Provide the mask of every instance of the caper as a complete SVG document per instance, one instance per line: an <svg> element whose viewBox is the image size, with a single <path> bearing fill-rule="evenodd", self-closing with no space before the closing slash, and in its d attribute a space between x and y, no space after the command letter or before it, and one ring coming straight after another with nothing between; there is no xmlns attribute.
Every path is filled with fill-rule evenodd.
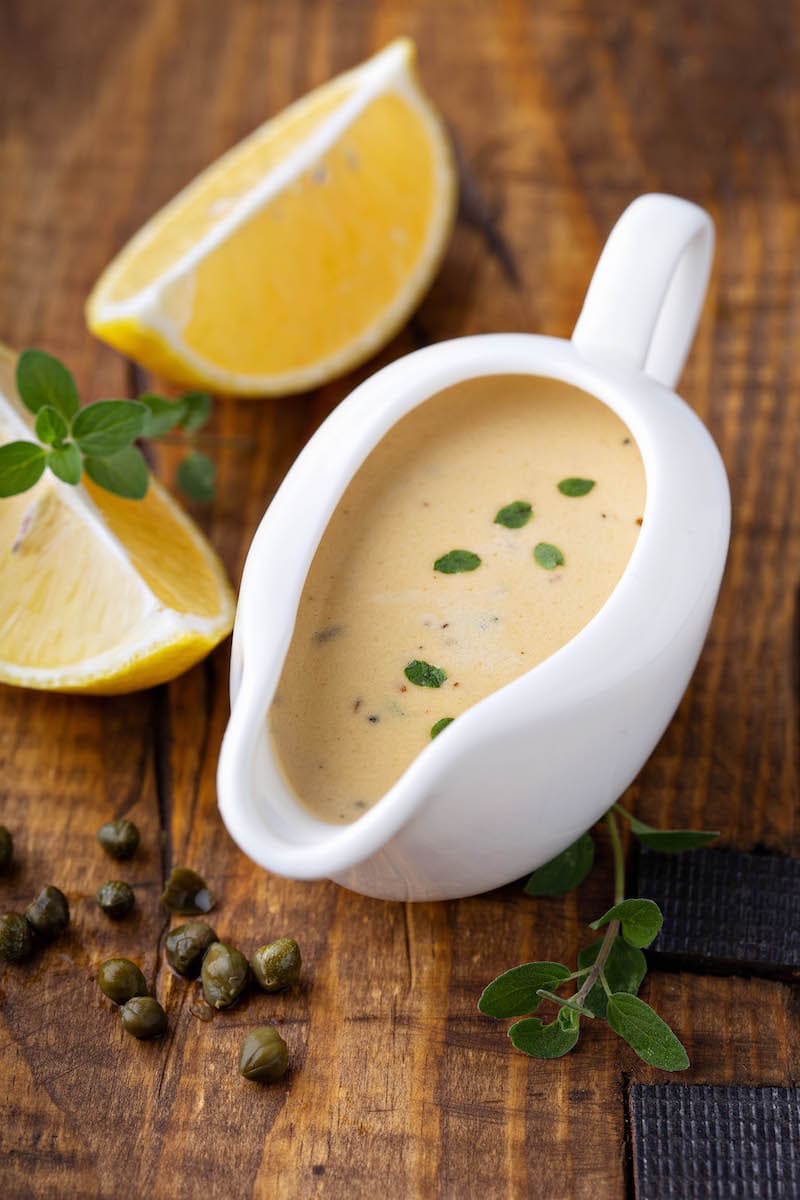
<svg viewBox="0 0 800 1200"><path fill-rule="evenodd" d="M167 1030L167 1018L163 1007L152 996L133 996L120 1009L121 1021L124 1029L130 1034L140 1040L146 1040L162 1036Z"/></svg>
<svg viewBox="0 0 800 1200"><path fill-rule="evenodd" d="M288 1065L288 1055L287 1046L274 1026L258 1027L246 1036L241 1045L239 1061L239 1073L248 1080L259 1082L273 1082L279 1080L286 1072Z"/></svg>
<svg viewBox="0 0 800 1200"><path fill-rule="evenodd" d="M9 830L5 827L0 825L0 873L5 872L10 867L13 856L13 840Z"/></svg>
<svg viewBox="0 0 800 1200"><path fill-rule="evenodd" d="M140 835L137 826L129 820L124 818L110 821L102 826L98 831L96 836L104 851L111 857L118 860L126 860L132 857L138 847L140 840Z"/></svg>
<svg viewBox="0 0 800 1200"><path fill-rule="evenodd" d="M186 915L195 915L209 912L214 906L214 898L201 876L191 869L183 867L174 867L171 872L161 896L161 903L173 912Z"/></svg>
<svg viewBox="0 0 800 1200"><path fill-rule="evenodd" d="M301 967L301 957L298 944L294 939L285 937L263 946L256 950L251 960L252 970L261 988L267 992L275 992L288 988L297 982Z"/></svg>
<svg viewBox="0 0 800 1200"><path fill-rule="evenodd" d="M135 900L133 890L126 882L117 880L105 883L96 892L96 900L101 909L112 919L120 919L128 915L134 906Z"/></svg>
<svg viewBox="0 0 800 1200"><path fill-rule="evenodd" d="M0 915L0 959L4 958L13 962L20 962L29 957L33 949L33 937L31 927L23 916L14 911Z"/></svg>
<svg viewBox="0 0 800 1200"><path fill-rule="evenodd" d="M178 974L187 978L196 978L200 971L202 960L210 945L217 941L217 935L211 927L203 922L193 921L176 927L167 934L165 945L165 952L168 963Z"/></svg>
<svg viewBox="0 0 800 1200"><path fill-rule="evenodd" d="M48 884L25 911L25 918L37 934L44 939L54 938L66 928L69 922L69 906L65 895L56 887Z"/></svg>
<svg viewBox="0 0 800 1200"><path fill-rule="evenodd" d="M145 978L139 967L127 958L111 958L103 962L98 970L97 981L102 992L116 1004L122 1005L134 997L146 996L148 991Z"/></svg>
<svg viewBox="0 0 800 1200"><path fill-rule="evenodd" d="M201 973L204 996L208 1004L217 1009L226 1008L234 1004L244 990L248 979L249 967L246 957L232 945L220 942L214 942L207 951L202 964Z"/></svg>

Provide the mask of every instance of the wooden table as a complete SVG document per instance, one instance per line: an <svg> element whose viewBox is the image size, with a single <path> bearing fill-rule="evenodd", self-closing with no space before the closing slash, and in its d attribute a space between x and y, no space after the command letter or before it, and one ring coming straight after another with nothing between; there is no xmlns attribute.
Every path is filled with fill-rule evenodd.
<svg viewBox="0 0 800 1200"><path fill-rule="evenodd" d="M219 500L195 514L237 580L252 532L283 474L313 429L360 377L421 343L478 331L531 330L568 335L600 246L623 205L642 190L674 191L706 205L717 223L719 248L712 288L681 390L718 439L732 482L735 518L729 567L708 643L680 711L626 801L653 824L721 827L725 846L798 853L796 591L800 574L800 106L797 5L779 3L589 0L241 1L6 0L0 12L2 118L0 212L0 335L13 346L42 345L71 363L87 396L126 394L134 384L128 364L86 334L82 303L101 268L143 221L208 162L284 104L405 32L417 39L423 80L452 127L463 160L463 211L442 272L411 325L356 376L288 401L220 401L212 432L232 441L218 448ZM0 1192L9 1197L593 1197L624 1197L629 1181L624 1099L629 1083L659 1078L597 1022L574 1055L549 1064L525 1059L475 1006L483 985L502 969L532 958L572 958L611 892L606 844L592 879L567 900L530 901L517 885L457 903L391 905L349 894L330 883L296 883L265 875L236 850L217 817L214 772L228 709L225 647L174 684L120 699L81 699L0 689L0 819L15 831L20 866L0 888L2 907L21 908L44 881L63 886L75 913L71 933L28 969L4 968L0 980ZM785 1084L798 1079L798 1004L786 985L764 979L653 972L642 993L685 1038L694 1066L681 1080ZM302 986L287 996L253 998L209 1024L193 1016L194 993L162 965L166 920L157 900L165 870L175 861L197 867L220 897L215 926L248 947L286 932L298 936L306 960ZM171 1019L167 1040L136 1045L123 1035L94 983L94 966L113 951L138 957ZM144 849L125 871L138 892L136 918L112 927L90 898L110 870L92 841L102 821L125 813L142 827ZM286 1085L257 1089L238 1078L235 1059L242 1032L267 1018L281 1023L294 1068Z"/></svg>

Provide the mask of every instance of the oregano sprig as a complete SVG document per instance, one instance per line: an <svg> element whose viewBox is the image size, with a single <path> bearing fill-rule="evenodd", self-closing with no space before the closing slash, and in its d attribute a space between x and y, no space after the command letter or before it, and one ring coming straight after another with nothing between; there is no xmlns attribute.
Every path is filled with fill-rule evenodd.
<svg viewBox="0 0 800 1200"><path fill-rule="evenodd" d="M0 446L0 499L22 493L33 487L48 468L62 482L76 486L84 474L100 487L126 499L143 499L150 483L147 464L137 442L179 430L190 452L178 466L177 484L191 499L206 500L213 498L215 474L214 462L195 449L194 437L210 416L211 398L205 393L189 392L175 400L149 393L135 399L102 399L81 407L79 395L73 376L59 360L40 349L27 349L19 355L15 378L20 399L35 417L34 433L37 440L20 440Z"/></svg>
<svg viewBox="0 0 800 1200"><path fill-rule="evenodd" d="M678 851L703 846L720 835L713 831L657 830L632 816L618 803L604 817L609 833L614 864L614 904L589 927L603 930L603 937L580 950L577 971L555 962L530 962L506 971L486 987L478 1003L479 1012L496 1019L522 1016L507 1031L514 1046L529 1056L545 1059L563 1056L578 1044L582 1019L604 1020L646 1063L668 1071L684 1070L690 1065L685 1049L671 1028L637 995L648 969L642 949L652 943L661 928L662 914L654 901L644 898L624 898L624 856L616 815L628 820L633 834L645 845L659 850ZM594 862L594 840L587 832L554 859L532 873L524 888L532 896L559 896L574 889L586 878ZM555 1006L557 1011L550 1021L533 1015L544 1002ZM558 994L572 983L571 994Z"/></svg>

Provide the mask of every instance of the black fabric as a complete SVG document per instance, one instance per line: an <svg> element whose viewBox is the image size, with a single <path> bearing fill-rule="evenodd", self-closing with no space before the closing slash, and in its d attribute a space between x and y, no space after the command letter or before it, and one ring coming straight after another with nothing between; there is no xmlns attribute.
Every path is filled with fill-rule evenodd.
<svg viewBox="0 0 800 1200"><path fill-rule="evenodd" d="M661 1084L632 1086L629 1097L636 1200L796 1200L800 1195L800 1088L699 1086Z"/></svg>
<svg viewBox="0 0 800 1200"><path fill-rule="evenodd" d="M669 854L642 849L638 857L637 896L653 899L661 907L665 921L658 937L649 951L697 965L791 977L800 973L800 860L769 854L752 854L711 849Z"/></svg>

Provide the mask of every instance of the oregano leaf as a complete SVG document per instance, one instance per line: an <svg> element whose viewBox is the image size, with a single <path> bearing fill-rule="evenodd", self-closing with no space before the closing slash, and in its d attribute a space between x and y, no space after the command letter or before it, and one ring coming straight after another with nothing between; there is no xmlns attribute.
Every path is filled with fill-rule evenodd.
<svg viewBox="0 0 800 1200"><path fill-rule="evenodd" d="M431 728L430 733L431 740L435 738L455 719L452 717L444 717L437 720Z"/></svg>
<svg viewBox="0 0 800 1200"><path fill-rule="evenodd" d="M51 406L68 422L79 409L79 395L72 375L58 359L41 350L28 348L19 355L16 368L16 383L20 398L31 412L36 413L44 406Z"/></svg>
<svg viewBox="0 0 800 1200"><path fill-rule="evenodd" d="M590 872L594 861L594 842L589 832L585 833L556 857L533 872L527 881L524 890L529 896L558 896L571 891L578 887Z"/></svg>
<svg viewBox="0 0 800 1200"><path fill-rule="evenodd" d="M451 574L474 571L481 563L480 557L471 551L460 549L454 549L437 559L434 563L434 570L446 574Z"/></svg>
<svg viewBox="0 0 800 1200"><path fill-rule="evenodd" d="M410 682L420 687L439 688L447 678L446 672L442 669L420 660L412 660L404 669L404 674Z"/></svg>
<svg viewBox="0 0 800 1200"><path fill-rule="evenodd" d="M127 499L142 499L148 491L149 477L146 462L137 447L131 445L109 457L99 457L85 456L84 467L88 475L97 485L114 494Z"/></svg>
<svg viewBox="0 0 800 1200"><path fill-rule="evenodd" d="M181 396L180 401L184 408L184 415L181 422L181 426L186 433L194 433L204 426L210 416L212 401L211 396L206 393L198 392L189 392Z"/></svg>
<svg viewBox="0 0 800 1200"><path fill-rule="evenodd" d="M634 947L646 947L655 939L663 922L663 917L657 904L651 900L633 898L622 901L611 908L601 917L591 923L590 928L597 929L614 920L621 921L622 935Z"/></svg>
<svg viewBox="0 0 800 1200"><path fill-rule="evenodd" d="M52 405L44 405L37 412L34 425L36 435L40 442L52 446L66 438L68 434L68 426L62 415Z"/></svg>
<svg viewBox="0 0 800 1200"><path fill-rule="evenodd" d="M572 1050L577 1043L579 1036L579 1027L565 1029L558 1018L547 1026L538 1017L531 1017L517 1022L509 1028L508 1035L514 1046L527 1055L543 1059L552 1059L560 1057Z"/></svg>
<svg viewBox="0 0 800 1200"><path fill-rule="evenodd" d="M186 414L186 406L182 400L172 400L156 394L145 394L138 397L138 401L148 409L140 436L148 438L156 438L162 436L180 424Z"/></svg>
<svg viewBox="0 0 800 1200"><path fill-rule="evenodd" d="M205 455L196 452L188 455L179 465L177 475L178 486L190 499L203 502L213 500L216 474L215 464Z"/></svg>
<svg viewBox="0 0 800 1200"><path fill-rule="evenodd" d="M676 853L698 849L716 840L721 834L717 831L665 830L656 830L652 832L639 832L633 830L634 834L641 843L647 847L654 850L667 853Z"/></svg>
<svg viewBox="0 0 800 1200"><path fill-rule="evenodd" d="M639 948L632 946L621 937L616 937L604 967L604 975L611 991L637 994L643 980L647 972L647 963L644 955ZM607 995L599 980L592 988L586 998L586 1006L599 1018L606 1019L607 1009ZM593 967L604 939L600 939L588 946L581 949L578 955L578 965L580 969Z"/></svg>
<svg viewBox="0 0 800 1200"><path fill-rule="evenodd" d="M630 825L632 832L642 844L654 850L671 853L687 851L702 847L717 839L720 835L719 831L687 830L664 830L653 827L641 821L620 807L619 811L623 812Z"/></svg>
<svg viewBox="0 0 800 1200"><path fill-rule="evenodd" d="M29 441L16 441L0 446L0 498L6 498L27 491L37 483L45 469L46 453L42 446Z"/></svg>
<svg viewBox="0 0 800 1200"><path fill-rule="evenodd" d="M148 412L147 406L137 401L125 400L101 400L82 408L76 416L72 425L72 435L82 453L95 459L114 456L129 446L142 433Z"/></svg>
<svg viewBox="0 0 800 1200"><path fill-rule="evenodd" d="M651 1065L667 1071L684 1070L691 1065L684 1046L671 1029L650 1006L636 996L623 992L612 994L608 999L607 1017L609 1025L625 1040L642 1060Z"/></svg>
<svg viewBox="0 0 800 1200"><path fill-rule="evenodd" d="M541 542L534 547L533 555L536 562L542 567L547 570L552 570L559 566L564 565L565 560L563 554L559 548L552 544Z"/></svg>
<svg viewBox="0 0 800 1200"><path fill-rule="evenodd" d="M586 496L595 486L595 481L578 477L568 477L560 481L557 486L559 491L565 496L574 498Z"/></svg>
<svg viewBox="0 0 800 1200"><path fill-rule="evenodd" d="M501 508L496 515L494 522L510 529L517 529L527 524L532 515L532 507L529 502L517 500Z"/></svg>
<svg viewBox="0 0 800 1200"><path fill-rule="evenodd" d="M70 485L77 485L80 481L82 473L82 462L80 453L76 445L71 442L67 442L63 446L52 449L48 452L46 461L49 468L57 478Z"/></svg>
<svg viewBox="0 0 800 1200"><path fill-rule="evenodd" d="M558 981L568 978L570 974L568 967L556 962L541 961L522 964L507 971L491 982L484 990L478 1002L479 1012L497 1019L532 1014L540 1005L541 997L537 996L538 989L547 986L552 988L558 985Z"/></svg>

